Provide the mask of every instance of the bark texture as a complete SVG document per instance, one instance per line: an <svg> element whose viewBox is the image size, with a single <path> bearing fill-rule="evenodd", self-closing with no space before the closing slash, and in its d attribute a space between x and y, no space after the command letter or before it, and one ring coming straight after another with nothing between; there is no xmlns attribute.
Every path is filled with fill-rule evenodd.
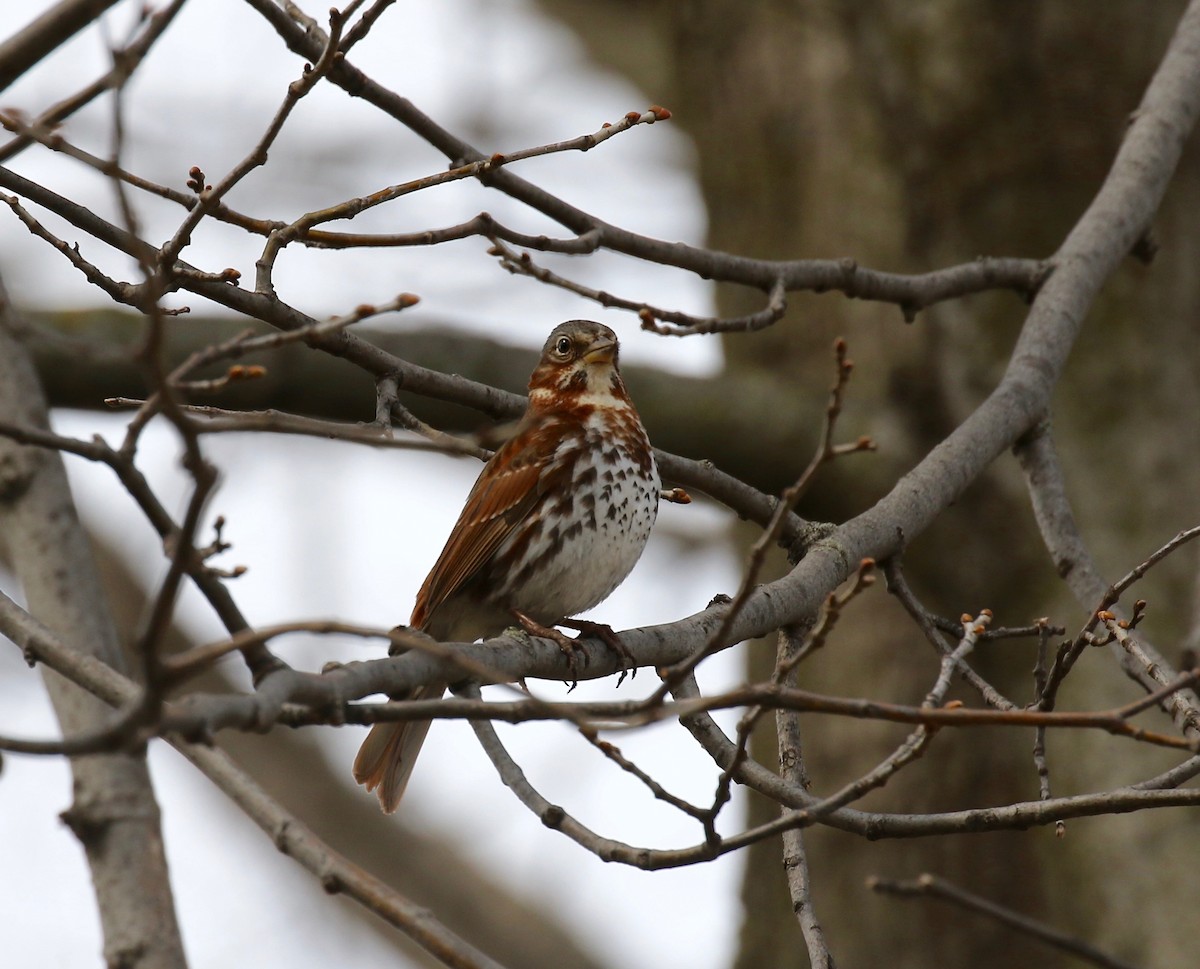
<svg viewBox="0 0 1200 969"><path fill-rule="evenodd" d="M793 2L717 0L651 4L546 0L543 8L571 23L596 58L626 72L694 138L713 248L775 258L849 256L870 267L915 272L985 254L1043 257L1053 252L1095 193L1184 4L1114 0L1098 5L980 0L912 4L901 0ZM934 906L906 905L866 895L862 880L872 872L900 878L931 870L1133 960L1184 966L1189 957L1170 922L1187 917L1176 903L1197 889L1196 873L1173 862L1185 836L1167 815L1141 816L1107 822L1125 838L1076 826L1061 843L1044 832L874 845L823 829L807 836L815 898L834 954L845 965L960 965L1067 964L1068 960L1013 938L998 947L991 932ZM1055 425L1086 536L1115 577L1196 516L1198 312L1200 170L1193 149L1179 170L1155 229L1162 252L1149 268L1130 262L1109 284L1088 323L1056 402ZM882 446L878 458L847 460L827 472L801 513L837 521L862 509L970 412L1001 374L1025 308L1014 297L994 295L940 305L905 327L896 308L815 296L792 297L788 315L767 333L725 339L730 372L772 388L774 411L818 428L832 337L845 334L858 365L841 437L870 433ZM1046 613L1072 627L1083 614L1066 596L1041 545L1015 467L1000 461L908 552L908 577L933 607L950 616L990 606L1005 622L1024 623ZM879 594L844 618L834 645L802 671L802 685L836 693L920 697L932 681L932 658L909 623ZM940 737L932 754L867 803L921 811L938 804L980 805L1037 792L1027 738L1015 736L984 763L963 737ZM793 966L805 960L775 842L749 851L743 895L746 913L739 967ZM817 791L829 791L878 760L897 733L824 722L807 730L808 767ZM1162 604L1165 634L1182 632L1195 557L1181 556L1142 593ZM1062 790L1112 780L1112 762L1085 741L1050 759ZM976 659L983 672L1020 703L1029 697L1029 649L1017 663L1009 652ZM1130 693L1119 675L1084 668L1075 685L1081 702L1098 706ZM1133 918L1127 884L1112 871L1155 871L1170 884ZM761 307L761 294L731 288L718 294L723 315ZM752 680L771 668L774 645L763 642L748 651ZM794 474L809 456L802 450L762 450ZM776 741L764 734L754 754L771 763ZM773 816L778 807L755 800L750 822ZM1129 419L1132 399L1154 419Z"/></svg>
<svg viewBox="0 0 1200 969"><path fill-rule="evenodd" d="M112 969L178 969L186 964L176 920L156 802L143 750L72 757L73 803L62 817L81 842L90 867L103 931L105 963ZM87 537L75 511L61 455L0 440L0 535L29 611L81 652L97 657L115 669L128 672L128 664L116 634ZM20 328L0 282L0 414L6 422L48 428L47 408L29 356L16 334ZM98 730L112 719L108 706L48 669L43 676L65 738Z"/></svg>

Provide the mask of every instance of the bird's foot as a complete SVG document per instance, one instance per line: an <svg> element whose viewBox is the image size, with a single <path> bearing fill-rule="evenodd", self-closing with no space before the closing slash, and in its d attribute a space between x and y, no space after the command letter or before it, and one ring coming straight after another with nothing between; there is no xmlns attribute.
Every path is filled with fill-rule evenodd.
<svg viewBox="0 0 1200 969"><path fill-rule="evenodd" d="M543 625L515 608L512 613L524 631L534 636L551 640L556 643L567 659L572 676L569 692L577 688L580 670L587 666L587 655L574 641L555 628Z"/></svg>
<svg viewBox="0 0 1200 969"><path fill-rule="evenodd" d="M618 680L618 687L628 675L632 679L636 674L638 668L635 657L610 625L585 620L571 619L562 620L560 624L568 628L576 629L582 635L596 637L612 650L622 661L622 666Z"/></svg>

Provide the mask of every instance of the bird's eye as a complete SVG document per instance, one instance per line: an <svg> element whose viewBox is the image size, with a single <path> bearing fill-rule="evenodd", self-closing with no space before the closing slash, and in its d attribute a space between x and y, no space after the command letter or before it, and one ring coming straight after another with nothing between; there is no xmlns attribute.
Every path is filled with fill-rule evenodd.
<svg viewBox="0 0 1200 969"><path fill-rule="evenodd" d="M564 357L570 352L572 345L570 338L563 336L558 339L555 346L556 352Z"/></svg>

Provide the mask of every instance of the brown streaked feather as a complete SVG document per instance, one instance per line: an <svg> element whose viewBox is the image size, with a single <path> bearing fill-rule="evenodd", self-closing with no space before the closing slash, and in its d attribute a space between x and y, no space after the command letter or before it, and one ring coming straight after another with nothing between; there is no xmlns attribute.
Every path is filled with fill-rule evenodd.
<svg viewBox="0 0 1200 969"><path fill-rule="evenodd" d="M538 480L552 455L544 450L530 448L529 433L537 425L531 421L522 421L517 433L493 455L473 487L446 544L418 593L410 622L416 628L425 628L435 610L464 586L535 506L540 491Z"/></svg>

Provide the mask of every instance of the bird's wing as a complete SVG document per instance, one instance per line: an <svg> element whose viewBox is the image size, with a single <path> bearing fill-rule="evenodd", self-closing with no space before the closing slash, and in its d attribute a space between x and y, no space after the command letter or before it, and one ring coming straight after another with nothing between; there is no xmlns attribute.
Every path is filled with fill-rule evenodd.
<svg viewBox="0 0 1200 969"><path fill-rule="evenodd" d="M410 624L422 629L435 610L464 586L479 570L505 539L530 512L537 500L541 475L554 455L553 430L543 422L535 426L522 424L515 436L497 451L485 466L473 488L442 552L418 593Z"/></svg>

